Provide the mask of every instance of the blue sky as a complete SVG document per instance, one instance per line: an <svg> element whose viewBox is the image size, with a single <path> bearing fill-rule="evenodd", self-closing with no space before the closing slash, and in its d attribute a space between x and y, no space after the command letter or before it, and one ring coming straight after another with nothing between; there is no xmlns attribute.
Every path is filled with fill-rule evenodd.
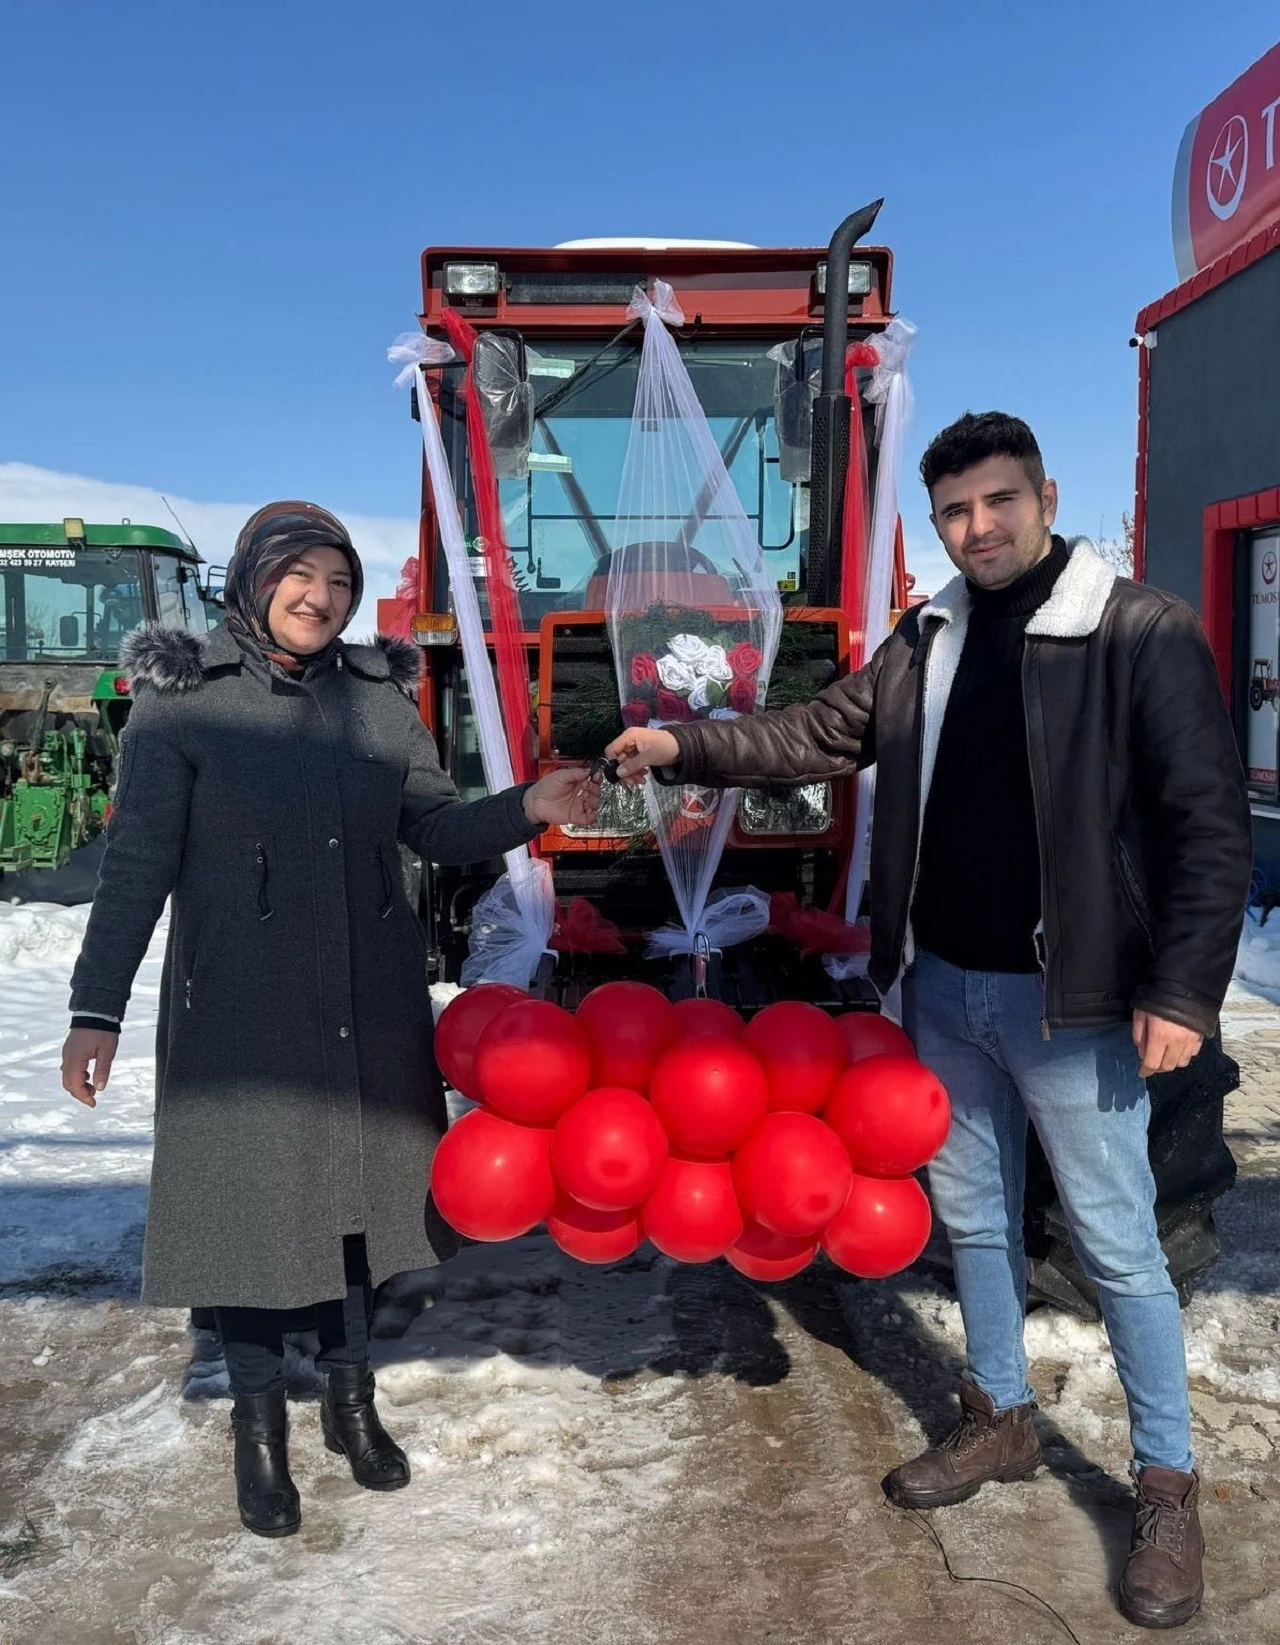
<svg viewBox="0 0 1280 1645"><path fill-rule="evenodd" d="M418 447L382 352L417 311L418 254L425 243L546 243L587 235L726 237L766 244L822 243L847 209L884 194L876 235L896 251L898 309L919 324L910 464L933 430L967 407L1000 406L1028 417L1061 484L1067 530L1114 533L1133 498L1134 366L1127 341L1136 309L1174 284L1169 189L1183 126L1280 34L1274 6L1246 0L1215 9L1168 0L1010 7L987 0L885 7L876 28L866 7L687 3L679 8L491 0L487 6L223 0L198 8L129 0L0 0L6 90L0 102L4 247L0 270L0 460L213 502L302 493L357 515L412 518L417 512ZM914 546L928 539L927 508L909 467L902 508Z"/></svg>

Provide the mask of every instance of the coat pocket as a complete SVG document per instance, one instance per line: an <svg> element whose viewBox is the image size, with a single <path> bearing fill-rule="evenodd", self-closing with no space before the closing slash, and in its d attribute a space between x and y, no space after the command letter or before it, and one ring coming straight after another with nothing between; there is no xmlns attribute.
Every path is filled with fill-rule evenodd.
<svg viewBox="0 0 1280 1645"><path fill-rule="evenodd" d="M1144 890L1136 870L1122 841L1117 838L1115 842L1115 853L1122 893L1132 915L1139 926L1149 946L1154 946L1154 928Z"/></svg>
<svg viewBox="0 0 1280 1645"><path fill-rule="evenodd" d="M183 992L184 1009L189 1012L193 1007L193 999L199 966L200 938L198 933L192 944L184 965Z"/></svg>

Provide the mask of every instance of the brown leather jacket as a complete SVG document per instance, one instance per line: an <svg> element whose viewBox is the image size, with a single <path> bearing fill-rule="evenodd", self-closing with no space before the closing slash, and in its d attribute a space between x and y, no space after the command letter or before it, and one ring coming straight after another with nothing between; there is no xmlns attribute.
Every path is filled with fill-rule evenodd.
<svg viewBox="0 0 1280 1645"><path fill-rule="evenodd" d="M1046 1028L1112 1024L1140 1008L1212 1036L1232 972L1252 865L1251 818L1239 755L1206 638L1194 611L1172 596L1116 576L1091 550L1079 545L1047 601L1028 622L1023 679L1042 878L1042 931L1038 934L1046 988ZM866 666L806 703L752 717L675 726L682 759L666 777L713 786L791 786L838 777L875 762L877 803L870 866L872 942L869 975L884 994L915 955L910 920L922 821L946 704L964 641L969 609L963 578L956 578L929 604L910 610Z"/></svg>

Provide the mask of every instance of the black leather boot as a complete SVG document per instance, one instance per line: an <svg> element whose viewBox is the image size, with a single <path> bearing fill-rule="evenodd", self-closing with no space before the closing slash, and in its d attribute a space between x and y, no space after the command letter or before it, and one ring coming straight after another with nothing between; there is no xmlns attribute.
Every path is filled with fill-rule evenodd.
<svg viewBox="0 0 1280 1645"><path fill-rule="evenodd" d="M256 1395L235 1395L231 1419L235 1438L235 1471L238 1507L242 1524L256 1535L279 1538L296 1532L300 1524L300 1498L288 1471L285 1391L283 1387Z"/></svg>
<svg viewBox="0 0 1280 1645"><path fill-rule="evenodd" d="M383 1428L374 1405L375 1380L369 1364L334 1367L328 1371L326 1392L321 1404L321 1423L327 1449L347 1457L355 1481L368 1489L386 1491L407 1486L411 1478L408 1459Z"/></svg>

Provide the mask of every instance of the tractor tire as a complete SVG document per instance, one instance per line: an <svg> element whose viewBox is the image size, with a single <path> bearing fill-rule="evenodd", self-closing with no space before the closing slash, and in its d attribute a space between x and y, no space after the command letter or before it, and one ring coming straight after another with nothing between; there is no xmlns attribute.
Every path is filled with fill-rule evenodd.
<svg viewBox="0 0 1280 1645"><path fill-rule="evenodd" d="M1262 709L1266 696L1264 689L1259 683L1252 683L1249 689L1249 704L1252 711L1257 712Z"/></svg>
<svg viewBox="0 0 1280 1645"><path fill-rule="evenodd" d="M1239 1086L1239 1066L1223 1052L1220 1040L1208 1042L1187 1069L1153 1077L1148 1083L1151 1101L1148 1149L1156 1187L1156 1223L1181 1304L1186 1305L1199 1278L1215 1263L1221 1252L1213 1217L1214 1201L1234 1186L1237 1166L1223 1138L1224 1098ZM1030 1300L1055 1304L1091 1320L1099 1316L1096 1288L1078 1263L1044 1153L1033 1131L1029 1140L1024 1225L1028 1262Z"/></svg>

